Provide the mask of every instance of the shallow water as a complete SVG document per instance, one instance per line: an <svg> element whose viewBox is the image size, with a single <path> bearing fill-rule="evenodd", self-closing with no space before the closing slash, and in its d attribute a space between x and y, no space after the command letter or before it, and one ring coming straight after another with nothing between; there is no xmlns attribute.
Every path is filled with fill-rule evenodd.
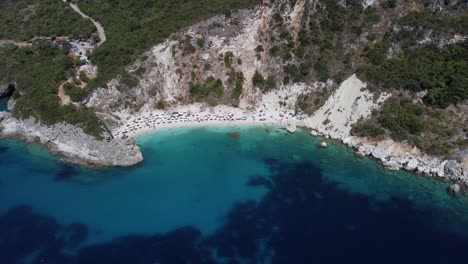
<svg viewBox="0 0 468 264"><path fill-rule="evenodd" d="M9 99L4 98L2 99L0 99L0 111L5 111L7 110L8 100Z"/></svg>
<svg viewBox="0 0 468 264"><path fill-rule="evenodd" d="M237 128L200 128L168 130L137 139L145 157L144 163L134 168L93 171L60 163L39 146L12 141L0 141L0 258L3 263L16 263L23 259L33 263L45 260L49 263L298 263L358 261L365 263L445 263L446 258L457 259L449 252L462 252L468 245L468 207L466 198L452 198L446 194L447 184L401 172L387 172L372 160L356 158L350 150L341 145L330 142L328 149L315 148L320 139L310 137L304 130L291 135L278 128L241 127ZM240 132L240 138L229 137L228 133L234 131Z"/></svg>

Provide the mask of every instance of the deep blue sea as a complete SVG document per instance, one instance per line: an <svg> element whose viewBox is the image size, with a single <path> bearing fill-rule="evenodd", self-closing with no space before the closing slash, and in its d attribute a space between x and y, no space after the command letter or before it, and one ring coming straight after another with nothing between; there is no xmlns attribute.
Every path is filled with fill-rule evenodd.
<svg viewBox="0 0 468 264"><path fill-rule="evenodd" d="M217 128L170 129L138 138L145 160L140 166L124 169L90 170L61 163L39 145L29 145L16 141L0 141L0 263L98 263L146 263L150 264L181 263L446 263L464 263L468 246L468 198L453 198L446 194L447 184L403 172L388 172L369 158L357 158L347 147L329 142L329 149L316 148L320 139L311 137L303 130L291 135L278 128L253 127ZM239 132L241 137L230 137L229 132Z"/></svg>

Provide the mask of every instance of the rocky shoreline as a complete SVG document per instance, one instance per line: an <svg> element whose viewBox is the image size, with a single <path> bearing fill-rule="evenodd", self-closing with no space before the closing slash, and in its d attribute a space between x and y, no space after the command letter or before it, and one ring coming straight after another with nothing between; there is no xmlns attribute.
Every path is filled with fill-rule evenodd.
<svg viewBox="0 0 468 264"><path fill-rule="evenodd" d="M124 139L98 140L91 136L84 133L82 129L69 124L62 123L51 126L45 126L35 121L34 119L20 120L13 118L9 112L0 112L0 138L19 139L29 143L37 142L47 147L52 154L60 156L64 162L80 165L93 168L110 167L126 167L135 165L143 161L143 157L139 148L132 139Z"/></svg>
<svg viewBox="0 0 468 264"><path fill-rule="evenodd" d="M40 124L33 119L21 120L13 118L9 112L0 112L0 138L20 139L28 143L39 143L47 147L52 154L60 156L64 162L93 168L112 167L126 167L135 165L144 160L139 148L131 138L125 139L98 140L86 134L79 128L69 124L58 124L51 126L47 126ZM337 140L355 150L358 156L367 156L373 158L389 170L404 170L427 177L432 177L442 181L455 183L448 188L449 193L456 195L463 193L468 195L468 170L455 160L445 160L435 157L424 155L404 144L390 140L374 141L353 136L340 136L319 128L312 128L311 136L319 136ZM295 133L295 124L287 127L288 133ZM305 126L310 130L310 126Z"/></svg>
<svg viewBox="0 0 468 264"><path fill-rule="evenodd" d="M335 139L355 150L357 155L361 157L367 156L377 161L387 170L404 170L415 174L437 179L441 181L454 183L448 188L448 192L453 195L463 194L468 195L468 171L466 167L454 160L446 160L435 157L422 154L415 148L411 148L403 143L399 143L389 139L378 141L370 141L365 138L361 138L353 136L343 137L330 136L327 132L313 129L310 136L318 136ZM416 155L414 152L418 152Z"/></svg>

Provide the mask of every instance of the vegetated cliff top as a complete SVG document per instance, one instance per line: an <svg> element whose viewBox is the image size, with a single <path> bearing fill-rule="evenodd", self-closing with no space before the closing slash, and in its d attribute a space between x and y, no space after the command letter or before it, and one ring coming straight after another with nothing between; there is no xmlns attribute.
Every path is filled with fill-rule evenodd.
<svg viewBox="0 0 468 264"><path fill-rule="evenodd" d="M0 2L0 41L5 40L28 41L35 37L70 36L89 36L94 33L95 29L91 22L81 17L70 8L69 5L59 0L4 0Z"/></svg>

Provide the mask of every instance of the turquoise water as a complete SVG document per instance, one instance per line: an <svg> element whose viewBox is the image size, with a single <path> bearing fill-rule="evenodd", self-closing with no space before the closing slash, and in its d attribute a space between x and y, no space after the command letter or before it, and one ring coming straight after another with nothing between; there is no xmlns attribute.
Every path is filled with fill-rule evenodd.
<svg viewBox="0 0 468 264"><path fill-rule="evenodd" d="M454 198L446 195L447 184L402 172L387 172L372 160L357 158L347 147L331 142L326 150L315 147L320 139L311 137L304 130L291 135L280 129L257 127L201 128L168 130L137 139L146 160L141 165L125 169L90 170L62 164L39 146L12 141L0 141L0 215L0 248L17 244L1 242L9 240L9 236L2 237L2 222L5 230L19 230L14 237L31 241L23 252L0 256L14 261L22 257L34 258L38 255L62 263L87 263L153 263L156 258L162 263L222 263L226 260L250 259L254 263L311 263L309 261L340 258L326 249L337 247L345 253L342 257L360 258L358 245L375 249L369 256L389 254L375 242L392 243L395 258L436 263L445 257L445 252L439 249L450 246L452 250L468 245L468 209L466 197ZM128 257L138 250L142 251L140 261ZM228 137L228 133L234 131L241 133L239 138ZM122 256L105 254L111 250L122 252ZM317 250L304 249L302 245L309 245ZM381 263L392 263L392 257ZM176 255L185 261L175 261ZM50 230L46 235L40 230ZM46 226L37 226L38 221ZM55 245L50 249L44 245Z"/></svg>
<svg viewBox="0 0 468 264"><path fill-rule="evenodd" d="M5 99L0 99L0 111L6 111L7 109L8 99L4 98Z"/></svg>

